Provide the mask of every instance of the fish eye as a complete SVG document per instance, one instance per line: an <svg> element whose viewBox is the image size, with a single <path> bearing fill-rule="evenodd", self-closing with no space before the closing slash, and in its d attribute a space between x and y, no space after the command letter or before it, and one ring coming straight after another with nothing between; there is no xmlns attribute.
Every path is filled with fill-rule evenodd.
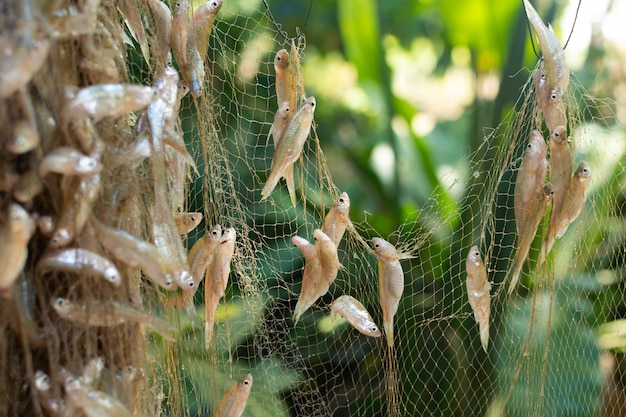
<svg viewBox="0 0 626 417"><path fill-rule="evenodd" d="M166 278L165 281L165 286L170 286L174 283L173 282L170 278Z"/></svg>
<svg viewBox="0 0 626 417"><path fill-rule="evenodd" d="M544 80L546 79L546 73L542 72L540 76L541 79Z"/></svg>
<svg viewBox="0 0 626 417"><path fill-rule="evenodd" d="M378 330L377 326L372 326L370 329L371 332L377 332Z"/></svg>
<svg viewBox="0 0 626 417"><path fill-rule="evenodd" d="M190 216L190 221L194 222L195 220L195 216Z"/></svg>
<svg viewBox="0 0 626 417"><path fill-rule="evenodd" d="M556 93L552 93L550 97L554 100L557 99L557 95Z"/></svg>
<svg viewBox="0 0 626 417"><path fill-rule="evenodd" d="M217 1L213 1L211 4L213 8L214 8L218 7L218 3Z"/></svg>
<svg viewBox="0 0 626 417"><path fill-rule="evenodd" d="M344 203L344 199L343 198L339 198L338 202L339 200L339 203Z"/></svg>
<svg viewBox="0 0 626 417"><path fill-rule="evenodd" d="M191 281L188 283L188 287L191 288L193 288L195 286L195 282Z"/></svg>
<svg viewBox="0 0 626 417"><path fill-rule="evenodd" d="M532 149L532 144L529 143L527 146L527 149L530 149L528 150Z"/></svg>
<svg viewBox="0 0 626 417"><path fill-rule="evenodd" d="M249 385L249 381L248 380L244 380L243 383L245 385Z"/></svg>
<svg viewBox="0 0 626 417"><path fill-rule="evenodd" d="M62 298L58 298L55 302L56 305L60 307L64 306L66 302L66 300Z"/></svg>
<svg viewBox="0 0 626 417"><path fill-rule="evenodd" d="M474 252L473 256L475 257L479 257L480 255L481 254L477 251L475 252Z"/></svg>

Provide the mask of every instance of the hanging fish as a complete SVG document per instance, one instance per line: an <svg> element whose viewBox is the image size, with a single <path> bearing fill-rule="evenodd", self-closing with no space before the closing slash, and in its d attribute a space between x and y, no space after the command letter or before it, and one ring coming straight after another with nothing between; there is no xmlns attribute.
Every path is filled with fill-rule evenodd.
<svg viewBox="0 0 626 417"><path fill-rule="evenodd" d="M197 8L194 12L192 18L190 39L193 40L193 45L199 53L200 58L203 63L206 58L206 54L210 36L213 26L216 17L223 4L223 0L208 0Z"/></svg>
<svg viewBox="0 0 626 417"><path fill-rule="evenodd" d="M287 102L287 106L292 109L297 109L297 92L296 75L294 69L289 60L289 54L286 49L282 49L277 52L274 61L274 67L276 76L275 85L278 104L280 106L282 102Z"/></svg>
<svg viewBox="0 0 626 417"><path fill-rule="evenodd" d="M117 0L116 5L124 17L127 26L132 36L137 42L147 65L150 66L150 52L147 36L142 21L140 12L138 7L137 0Z"/></svg>
<svg viewBox="0 0 626 417"><path fill-rule="evenodd" d="M375 236L372 240L378 264L379 292L381 305L383 316L383 326L385 333L387 344L389 349L393 349L394 343L394 317L398 309L399 303L403 292L404 282L404 275L400 261L403 257L392 244L383 239Z"/></svg>
<svg viewBox="0 0 626 417"><path fill-rule="evenodd" d="M215 413L215 417L240 417L245 409L247 400L250 394L253 382L253 378L251 374L248 374L229 388L220 401L216 412Z"/></svg>
<svg viewBox="0 0 626 417"><path fill-rule="evenodd" d="M165 338L169 340L174 340L173 333L175 332L175 328L165 321L157 317L136 309L128 305L113 301L109 302L93 300L86 304L78 304L64 298L57 297L51 299L51 304L53 308L60 317L66 320L88 326L99 327L113 327L122 325L126 323L134 323L143 325L160 334Z"/></svg>
<svg viewBox="0 0 626 417"><path fill-rule="evenodd" d="M305 258L305 264L302 281L302 286L298 300L294 310L294 322L297 323L304 312L308 310L320 297L326 294L330 286L334 281L337 275L340 265L338 260L336 247L329 237L324 234L321 229L314 229L314 236L316 241L314 245L309 242L305 239L298 236L292 236L292 243L301 250Z"/></svg>
<svg viewBox="0 0 626 417"><path fill-rule="evenodd" d="M544 217L548 206L552 201L554 191L551 183L547 183L540 191L535 190L535 197L529 203L527 207L527 213L524 218L524 223L518 227L518 238L517 249L514 260L514 264L510 286L507 293L511 294L515 288L519 279L523 264L528 255L530 248L538 227Z"/></svg>
<svg viewBox="0 0 626 417"><path fill-rule="evenodd" d="M76 149L69 147L58 147L48 152L39 163L38 172L41 178L45 177L48 173L56 173L64 175L91 175L100 173L103 167L99 160L93 157L84 154Z"/></svg>
<svg viewBox="0 0 626 417"><path fill-rule="evenodd" d="M152 12L152 16L154 21L155 40L152 49L155 55L155 72L158 74L167 64L171 64L170 39L172 27L172 15L168 6L160 0L147 0L149 6Z"/></svg>
<svg viewBox="0 0 626 417"><path fill-rule="evenodd" d="M280 139L276 147L270 170L270 174L262 191L262 201L266 199L271 193L277 184L281 177L285 177L290 194L292 205L296 204L293 179L293 165L299 158L306 140L310 131L316 104L315 98L311 96L300 106L296 112L289 120L283 131Z"/></svg>
<svg viewBox="0 0 626 417"><path fill-rule="evenodd" d="M382 334L379 328L374 322L371 316L364 306L360 302L350 295L343 295L335 300L331 305L331 318L334 320L337 314L342 316L356 329L361 333L367 336L376 337L380 337Z"/></svg>
<svg viewBox="0 0 626 417"><path fill-rule="evenodd" d="M538 260L538 266L542 265L557 235L557 229L561 223L562 213L570 184L572 176L572 168L573 160L564 126L559 126L551 133L550 144L550 178L554 192L548 228Z"/></svg>
<svg viewBox="0 0 626 417"><path fill-rule="evenodd" d="M534 28L538 38L542 56L542 62L533 74L533 81L535 86L537 101L546 121L546 125L551 133L559 125L566 126L566 109L562 98L567 90L569 81L569 71L565 57L564 50L551 27L546 26L528 0L523 0L527 16L530 23Z"/></svg>
<svg viewBox="0 0 626 417"><path fill-rule="evenodd" d="M591 173L590 168L587 162L584 161L579 164L570 181L570 184L567 190L561 211L554 224L551 223L541 249L540 258L541 262L545 261L557 238L561 238L565 233L570 225L576 220L584 208L587 195L587 190L591 181Z"/></svg>
<svg viewBox="0 0 626 417"><path fill-rule="evenodd" d="M350 200L348 195L346 192L342 192L333 205L327 214L323 223L322 230L335 244L338 247L347 227L350 222L349 218Z"/></svg>
<svg viewBox="0 0 626 417"><path fill-rule="evenodd" d="M102 391L98 391L84 384L79 380L70 375L64 379L64 389L66 396L66 401L67 407L73 410L82 410L85 415L91 417L102 417L106 416L113 417L132 417L132 415L125 405L120 402L117 398Z"/></svg>
<svg viewBox="0 0 626 417"><path fill-rule="evenodd" d="M187 52L187 45L189 34L189 0L178 0L173 3L172 23L170 35L170 46L179 68L183 74L187 73L186 68L188 67Z"/></svg>
<svg viewBox="0 0 626 417"><path fill-rule="evenodd" d="M7 45L0 53L0 75L0 99L4 99L10 96L26 85L39 70L47 58L51 43L50 41L45 39L35 40L34 39L29 42L25 42L15 39L14 45Z"/></svg>
<svg viewBox="0 0 626 417"><path fill-rule="evenodd" d="M528 206L533 204L538 190L542 188L546 179L548 162L546 158L547 147L542 135L537 130L533 130L526 148L523 159L518 171L515 187L514 198L514 206L515 216L518 233L523 226L525 216L530 213Z"/></svg>
<svg viewBox="0 0 626 417"><path fill-rule="evenodd" d="M205 283L205 345L208 350L212 338L215 313L220 300L225 295L225 291L230 273L230 264L234 253L236 238L236 231L233 227L225 229L223 233L215 252L206 270Z"/></svg>
<svg viewBox="0 0 626 417"><path fill-rule="evenodd" d="M480 340L484 351L487 352L489 337L490 299L490 293L491 285L487 279L486 269L477 246L472 246L467 256L466 263L467 278L466 283L468 294L469 303L474 313L474 317L479 326Z"/></svg>
<svg viewBox="0 0 626 417"><path fill-rule="evenodd" d="M172 290L176 288L174 281L173 268L170 261L164 257L157 247L122 230L111 228L102 224L93 217L90 224L95 232L96 236L103 247L115 257L129 266L141 268L148 278L165 289Z"/></svg>
<svg viewBox="0 0 626 417"><path fill-rule="evenodd" d="M68 248L50 252L43 255L37 264L36 271L44 271L48 270L71 272L83 275L96 275L101 277L116 287L121 285L121 274L115 265L108 259L94 252L81 248Z"/></svg>
<svg viewBox="0 0 626 417"><path fill-rule="evenodd" d="M291 114L291 109L287 101L283 101L279 106L279 107L275 114L273 123L268 134L268 142L271 135L273 138L274 148L276 149L277 144Z"/></svg>
<svg viewBox="0 0 626 417"><path fill-rule="evenodd" d="M24 267L28 256L28 244L36 228L35 222L24 208L18 204L12 203L9 207L7 220L4 225L0 226L0 263L2 267L0 274L0 292L10 289L18 278Z"/></svg>
<svg viewBox="0 0 626 417"><path fill-rule="evenodd" d="M203 214L198 212L184 212L175 214L174 218L179 234L187 234L194 230L199 224L203 218Z"/></svg>

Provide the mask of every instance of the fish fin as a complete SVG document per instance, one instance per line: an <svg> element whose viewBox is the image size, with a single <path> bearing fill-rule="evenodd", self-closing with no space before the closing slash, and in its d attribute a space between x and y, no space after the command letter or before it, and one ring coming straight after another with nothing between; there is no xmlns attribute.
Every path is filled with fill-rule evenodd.
<svg viewBox="0 0 626 417"><path fill-rule="evenodd" d="M508 294L511 295L516 287L519 280L520 275L521 271L521 267L517 267L517 264L513 269L511 281L508 290Z"/></svg>
<svg viewBox="0 0 626 417"><path fill-rule="evenodd" d="M267 181L262 190L261 195L262 196L261 201L267 199L274 189L278 183L281 177L279 174L276 174L272 172L270 172L270 176L268 177Z"/></svg>
<svg viewBox="0 0 626 417"><path fill-rule="evenodd" d="M163 143L168 145L175 150L184 158L188 165L192 167L197 174L199 172L197 168L194 160L187 150L184 144L167 137L163 139Z"/></svg>
<svg viewBox="0 0 626 417"><path fill-rule="evenodd" d="M393 323L384 323L383 326L385 333L388 348L392 349L393 351L394 341Z"/></svg>
<svg viewBox="0 0 626 417"><path fill-rule="evenodd" d="M294 164L290 164L285 170L283 174L284 178L285 178L290 198L293 206L296 206L296 201L295 186L293 170Z"/></svg>
<svg viewBox="0 0 626 417"><path fill-rule="evenodd" d="M483 349L487 354L488 349L489 335L489 328L488 323L484 325L481 323L479 326L480 338Z"/></svg>

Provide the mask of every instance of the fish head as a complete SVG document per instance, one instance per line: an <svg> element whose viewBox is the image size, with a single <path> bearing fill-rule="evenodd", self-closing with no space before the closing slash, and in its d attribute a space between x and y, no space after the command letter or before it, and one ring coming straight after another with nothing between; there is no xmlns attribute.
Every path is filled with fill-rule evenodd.
<svg viewBox="0 0 626 417"><path fill-rule="evenodd" d="M288 101L284 101L280 103L280 104L277 111L278 111L279 118L286 121L289 117L291 112L291 109Z"/></svg>
<svg viewBox="0 0 626 417"><path fill-rule="evenodd" d="M475 245L470 248L470 250L468 254L466 263L469 265L471 264L475 267L479 267L482 263L482 261L479 249L477 245Z"/></svg>
<svg viewBox="0 0 626 417"><path fill-rule="evenodd" d="M550 137L551 141L553 141L557 144L564 144L568 141L566 129L564 126L557 126L552 132Z"/></svg>
<svg viewBox="0 0 626 417"><path fill-rule="evenodd" d="M372 323L367 327L368 334L369 336L374 337L378 337L382 336L382 333L376 324Z"/></svg>
<svg viewBox="0 0 626 417"><path fill-rule="evenodd" d="M274 61L275 72L280 72L286 70L289 66L289 55L286 49L282 49L277 52Z"/></svg>
<svg viewBox="0 0 626 417"><path fill-rule="evenodd" d="M554 188L552 184L553 183L548 183L543 186L541 195L548 203L552 201L554 194Z"/></svg>
<svg viewBox="0 0 626 417"><path fill-rule="evenodd" d="M181 270L177 275L177 280L181 289L186 290L191 290L195 288L196 286L195 282L193 278L189 272L185 270Z"/></svg>
<svg viewBox="0 0 626 417"><path fill-rule="evenodd" d="M9 223L9 227L12 233L18 233L22 235L27 239L29 239L35 231L36 225L35 221L24 208L20 205L16 203L12 203L9 207L8 219Z"/></svg>
<svg viewBox="0 0 626 417"><path fill-rule="evenodd" d="M533 130L530 135L529 141L526 148L526 152L531 155L541 155L546 153L547 147L544 139L541 133L537 130Z"/></svg>
<svg viewBox="0 0 626 417"><path fill-rule="evenodd" d="M253 383L253 379L252 375L248 372L242 379L238 381L238 388L239 390L249 392L251 389Z"/></svg>
<svg viewBox="0 0 626 417"><path fill-rule="evenodd" d="M586 161L582 161L578 166L574 174L575 177L581 182L589 182L591 178L591 171L589 165Z"/></svg>
<svg viewBox="0 0 626 417"><path fill-rule="evenodd" d="M221 8L223 4L223 0L212 0L208 2L210 11L210 14L214 15L218 13Z"/></svg>
<svg viewBox="0 0 626 417"><path fill-rule="evenodd" d="M116 286L120 286L121 284L121 276L117 268L113 266L111 266L106 268L103 272L103 275L105 279L113 285Z"/></svg>
<svg viewBox="0 0 626 417"><path fill-rule="evenodd" d="M40 391L48 391L50 388L50 380L49 376L42 371L38 369L35 373L35 387Z"/></svg>
<svg viewBox="0 0 626 417"><path fill-rule="evenodd" d="M349 212L350 204L350 200L348 195L346 192L342 192L335 202L334 206L337 212L339 213L346 214Z"/></svg>
<svg viewBox="0 0 626 417"><path fill-rule="evenodd" d="M386 260L393 260L398 258L397 252L394 246L390 243L383 239L378 237L373 237L372 241L376 255Z"/></svg>
<svg viewBox="0 0 626 417"><path fill-rule="evenodd" d="M311 96L306 99L304 104L302 105L306 105L309 112L310 111L312 114L315 110L316 106L316 100L314 96Z"/></svg>
<svg viewBox="0 0 626 417"><path fill-rule="evenodd" d="M220 241L221 244L229 244L234 243L234 242L236 238L236 231L234 228L230 227L223 231L222 238Z"/></svg>
<svg viewBox="0 0 626 417"><path fill-rule="evenodd" d="M57 313L61 313L61 314L68 311L71 307L71 302L68 300L64 298L60 297L56 297L51 299L51 304L54 309Z"/></svg>

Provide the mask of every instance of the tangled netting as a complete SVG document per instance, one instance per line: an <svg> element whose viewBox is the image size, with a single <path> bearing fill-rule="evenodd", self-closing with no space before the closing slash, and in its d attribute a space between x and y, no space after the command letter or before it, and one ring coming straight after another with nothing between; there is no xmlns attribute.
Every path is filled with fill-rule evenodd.
<svg viewBox="0 0 626 417"><path fill-rule="evenodd" d="M2 236L0 261L5 269L0 280L0 415L343 416L487 415L492 416L614 416L626 414L623 374L626 301L622 285L626 228L624 217L626 138L615 117L614 103L590 97L573 73L564 100L573 172L584 159L592 176L581 211L540 266L537 261L550 219L550 209L542 216L517 285L508 292L518 241L514 197L518 175L533 129L550 142L531 77L524 87L514 110L500 126L487 130L481 145L466 156L451 183L464 190L460 197L441 186L390 236L380 236L363 214L340 217L339 203L349 207L349 197L331 177L300 68L306 49L304 33L290 39L264 3L139 0L12 1L2 4L0 110ZM279 54L288 61L291 99L287 116L277 89L276 58ZM473 300L482 290L467 286L468 274L488 290L488 315ZM282 157L288 167L272 190L261 192ZM474 256L479 273L469 271L468 254Z"/></svg>

